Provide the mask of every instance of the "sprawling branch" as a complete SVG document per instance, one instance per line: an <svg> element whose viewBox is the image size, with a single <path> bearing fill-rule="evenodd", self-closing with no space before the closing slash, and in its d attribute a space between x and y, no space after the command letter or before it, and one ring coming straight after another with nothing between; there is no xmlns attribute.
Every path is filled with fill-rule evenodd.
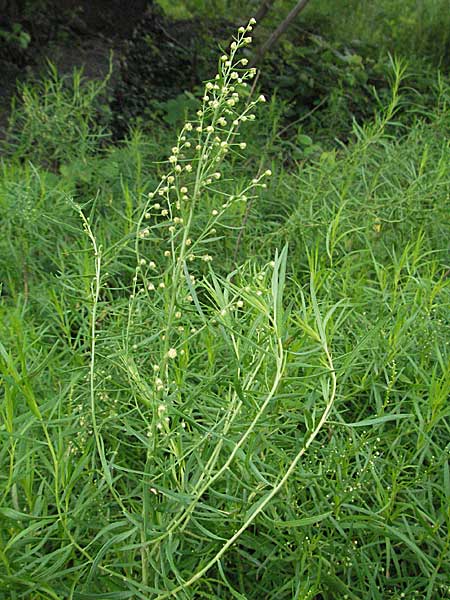
<svg viewBox="0 0 450 600"><path fill-rule="evenodd" d="M300 0L287 16L269 37L265 43L259 48L253 60L253 65L259 64L268 50L273 47L281 36L287 30L289 26L307 5L310 0Z"/></svg>
<svg viewBox="0 0 450 600"><path fill-rule="evenodd" d="M255 18L256 22L256 27L263 20L275 2L275 0L262 0L261 4L256 12L253 16Z"/></svg>

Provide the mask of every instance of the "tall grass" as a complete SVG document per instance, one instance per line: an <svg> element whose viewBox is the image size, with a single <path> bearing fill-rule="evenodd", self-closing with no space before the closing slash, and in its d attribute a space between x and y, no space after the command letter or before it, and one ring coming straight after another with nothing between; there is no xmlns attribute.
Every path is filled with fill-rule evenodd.
<svg viewBox="0 0 450 600"><path fill-rule="evenodd" d="M20 103L16 104L15 99L9 120L6 143L2 141L1 148L6 152L21 159L28 159L35 162L44 163L49 167L58 167L62 160L71 161L77 160L85 167L90 157L98 150L101 143L108 135L106 128L100 124L100 100L112 71L101 81L84 81L81 67L73 71L72 77L61 77L54 64L49 61L46 77L33 83L28 81L19 84Z"/></svg>
<svg viewBox="0 0 450 600"><path fill-rule="evenodd" d="M2 230L0 271L2 280L0 366L2 393L0 409L0 598L212 598L325 599L444 598L448 596L449 452L449 260L445 240L448 223L448 83L442 78L439 103L425 114L419 99L409 108L416 115L410 130L396 124L396 109L402 101L399 64L391 101L370 124L355 126L353 144L286 169L268 144L262 155L246 154L272 125L249 117L267 107L247 93L252 76L237 54L249 32L241 31L218 68L218 78L208 83L199 113L178 135L168 159L160 154L161 139L147 139L137 132L120 147L112 147L88 160L85 173L72 166L78 160L62 147L59 173L14 157L3 163L0 184Z"/></svg>

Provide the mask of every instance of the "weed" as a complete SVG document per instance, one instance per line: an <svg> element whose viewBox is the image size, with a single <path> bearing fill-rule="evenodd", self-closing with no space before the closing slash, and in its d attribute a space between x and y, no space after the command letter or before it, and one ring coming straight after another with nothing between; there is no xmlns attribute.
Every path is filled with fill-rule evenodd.
<svg viewBox="0 0 450 600"><path fill-rule="evenodd" d="M66 78L59 76L55 65L49 62L47 77L36 83L25 82L19 85L20 104L13 103L4 148L8 154L42 164L48 167L57 168L61 163L73 161L76 157L82 165L86 165L88 159L99 147L103 139L109 135L106 128L100 125L95 104L105 87L111 73L101 82L84 82L81 69L75 69L70 81Z"/></svg>
<svg viewBox="0 0 450 600"><path fill-rule="evenodd" d="M256 101L244 84L255 80L237 53L250 32L243 30L219 63L218 78L207 82L196 117L186 122L174 144L168 145L166 130L149 136L136 129L124 142L89 157L85 172L62 144L58 152L64 166L54 173L17 155L3 162L0 178L2 279L0 361L0 598L141 598L396 599L406 597L431 600L448 597L449 397L449 261L445 242L448 225L448 81L441 76L434 106L425 98L402 95L403 62L394 62L394 83L389 101L382 100L373 121L355 125L349 144L284 163L279 158L281 103ZM411 112L409 122L398 125L398 108ZM173 146L168 158L161 148Z"/></svg>

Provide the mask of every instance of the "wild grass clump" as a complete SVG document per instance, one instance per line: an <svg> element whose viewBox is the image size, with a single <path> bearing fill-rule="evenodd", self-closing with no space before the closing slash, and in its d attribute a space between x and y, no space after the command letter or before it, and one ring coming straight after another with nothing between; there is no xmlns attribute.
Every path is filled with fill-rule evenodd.
<svg viewBox="0 0 450 600"><path fill-rule="evenodd" d="M55 65L49 61L47 75L36 82L24 82L19 85L20 104L14 100L6 134L6 139L2 144L2 148L8 155L56 169L62 164L76 159L84 165L88 164L88 160L99 148L103 140L110 135L100 116L99 101L112 72L102 81L84 81L81 69L75 69L71 78L59 75Z"/></svg>
<svg viewBox="0 0 450 600"><path fill-rule="evenodd" d="M36 421L33 437L40 443L47 467L41 479L53 482L45 505L26 507L38 519L50 512L54 515L46 525L46 561L39 561L39 550L35 547L20 579L46 591L51 577L46 564L60 555L61 545L49 542L57 530L64 539L63 563L73 551L80 558L74 573L78 589L101 592L108 586L129 591L130 596L162 598L181 593L192 597L218 576L224 591L231 586L221 562L280 491L325 422L335 397L336 379L324 329L314 330L322 317L313 296L314 314L304 315L306 331L323 385L321 415L302 432L300 446L275 467L266 468L264 455L271 452L273 442L260 437L281 409L276 397L289 368L284 344L289 325L283 299L287 253L286 248L262 269L240 268L226 278L213 274L208 245L232 227L225 213L240 214L239 205L248 201L271 173L266 169L230 193L219 188L222 161L228 153L244 151L246 145L238 136L239 123L254 120L253 106L264 97L243 104L240 92L256 72L245 69L246 59L238 59L237 50L250 42L251 23L240 29L227 54L222 55L217 78L206 84L202 107L195 121L185 125L168 159L169 170L136 214L134 243L129 235L118 250L135 255L135 270L128 299L108 302L110 284L102 267L109 259L108 248L102 249L81 207L80 214L95 254L95 270L89 299L82 293L79 298L90 303L90 330L85 330L81 348L90 355L88 369L74 377L72 399L60 415L78 435L70 437L59 428L58 440L52 437L51 417L30 390L25 400ZM10 475L11 516L25 514L23 499ZM68 514L83 506L97 523L94 534L91 519L77 525ZM253 468L243 476L244 463L250 459ZM195 221L198 209L203 213L200 229ZM10 556L9 571L17 556L17 546ZM5 368L13 368L4 349ZM107 549L119 541L121 548ZM323 354L326 368L319 366ZM126 554L128 567L121 566ZM14 406L7 403L9 416Z"/></svg>
<svg viewBox="0 0 450 600"><path fill-rule="evenodd" d="M240 57L253 23L248 23L220 59L217 77L206 83L198 114L186 122L166 156L161 156L161 137L148 138L137 131L125 142L90 158L83 174L69 162L57 173L15 159L4 163L0 176L0 223L8 235L0 242L2 279L0 361L0 589L6 599L117 598L373 599L442 598L448 596L449 429L448 425L450 277L445 234L449 188L447 82L443 80L439 103L432 109L411 102L412 127L398 126L396 116L401 96L402 63L397 63L391 100L370 123L355 126L353 143L285 167L270 145L261 145L264 132L276 134L276 98L268 105L249 92L255 75Z"/></svg>

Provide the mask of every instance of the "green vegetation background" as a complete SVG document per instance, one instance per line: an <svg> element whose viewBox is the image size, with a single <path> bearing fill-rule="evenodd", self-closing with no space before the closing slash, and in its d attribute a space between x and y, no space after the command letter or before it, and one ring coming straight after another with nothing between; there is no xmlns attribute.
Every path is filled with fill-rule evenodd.
<svg viewBox="0 0 450 600"><path fill-rule="evenodd" d="M11 117L0 166L0 321L0 599L164 598L178 587L177 598L352 599L450 599L449 340L450 313L449 206L450 179L448 46L450 25L444 2L345 2L313 1L301 17L301 28L314 23L315 46L298 47L295 27L262 67L259 91L268 95L268 103L258 105L255 123L244 123L239 138L247 147L222 162L219 191L206 191L192 227L200 238L223 192L242 190L259 171L270 168L274 175L249 207L234 206L205 246L213 262L194 261L196 304L181 315L176 332L179 354L166 406L168 420L158 429L160 405L152 403L153 365L160 350L168 309L163 288L132 296L138 281L154 281L138 260L154 261L170 288L171 269L159 231L163 220L151 214L152 235L137 253L136 234L143 206L158 183L187 110L194 114L199 102L191 94L151 105L153 118L132 123L126 139L113 142L101 84L84 81L79 71L68 81L51 68L44 81L23 85ZM236 2L188 0L160 4L177 17L190 18L213 12L233 22L243 18ZM264 503L318 423L336 377L337 391L331 415L277 495ZM277 319L268 318L283 287L283 379L264 411L260 411L277 370ZM82 207L102 254L99 295L93 323L96 256L74 203ZM297 76L304 83L327 80L321 101L315 101L315 83L308 110L296 101ZM202 577L194 578L252 514L251 524ZM308 74L295 72L299 53L308 63ZM289 3L280 3L278 18L286 14ZM95 325L96 363L91 360ZM324 348L333 356L331 371Z"/></svg>

